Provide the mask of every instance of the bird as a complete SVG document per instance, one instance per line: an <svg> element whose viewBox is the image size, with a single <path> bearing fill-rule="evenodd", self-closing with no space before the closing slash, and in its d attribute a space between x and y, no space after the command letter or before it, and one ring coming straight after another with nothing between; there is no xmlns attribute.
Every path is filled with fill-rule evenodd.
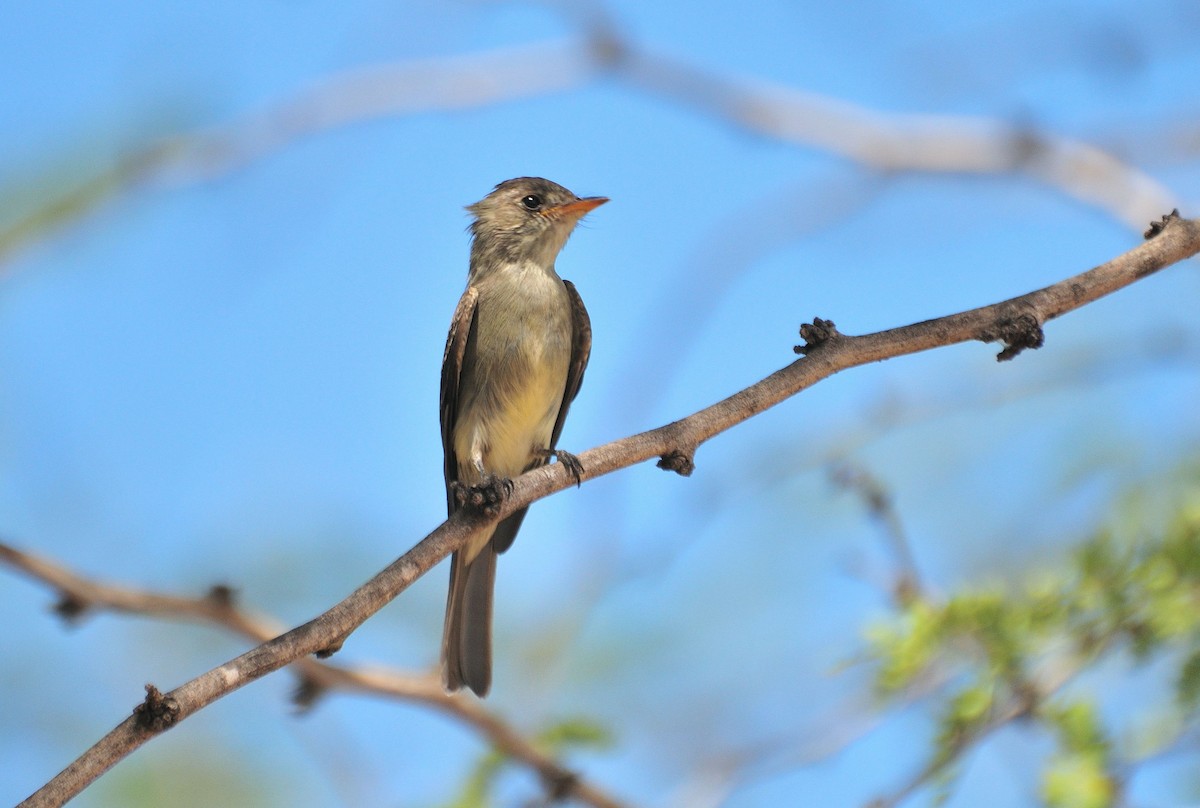
<svg viewBox="0 0 1200 808"><path fill-rule="evenodd" d="M590 355L592 325L576 286L558 276L554 262L582 216L609 200L604 197L580 197L552 181L535 177L521 177L500 182L490 194L466 208L473 217L469 229L472 236L467 284L452 317L441 371L440 416L448 513L466 505L495 509L511 488L511 478L556 458L580 480L582 469L575 457L556 448L570 405L578 393ZM490 691L492 672L492 610L497 557L511 546L527 511L521 508L492 527L474 533L452 556L441 653L443 686L451 693L466 687L482 698Z"/></svg>

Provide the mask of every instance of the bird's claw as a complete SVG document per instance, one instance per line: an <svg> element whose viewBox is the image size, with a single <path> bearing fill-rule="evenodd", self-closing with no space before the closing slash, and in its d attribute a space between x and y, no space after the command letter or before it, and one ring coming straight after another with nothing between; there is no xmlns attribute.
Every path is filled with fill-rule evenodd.
<svg viewBox="0 0 1200 808"><path fill-rule="evenodd" d="M470 485L457 481L451 483L452 492L457 508L468 508L480 512L488 517L496 517L503 503L512 493L514 485L510 478L488 475L477 485Z"/></svg>
<svg viewBox="0 0 1200 808"><path fill-rule="evenodd" d="M568 472L575 480L577 487L581 486L584 469L582 464L578 457L572 453L559 449L543 450L543 456L547 459L554 458L565 467Z"/></svg>

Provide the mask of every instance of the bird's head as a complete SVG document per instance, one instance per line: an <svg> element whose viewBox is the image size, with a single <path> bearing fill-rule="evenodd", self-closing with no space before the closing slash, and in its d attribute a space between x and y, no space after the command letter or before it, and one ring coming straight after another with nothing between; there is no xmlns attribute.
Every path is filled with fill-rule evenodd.
<svg viewBox="0 0 1200 808"><path fill-rule="evenodd" d="M555 259L579 220L589 211L608 201L605 197L578 197L566 188L543 178L521 177L502 182L484 199L466 208L475 217L470 227L473 236L472 251L472 268L481 267L497 263L531 261L548 268L553 266Z"/></svg>

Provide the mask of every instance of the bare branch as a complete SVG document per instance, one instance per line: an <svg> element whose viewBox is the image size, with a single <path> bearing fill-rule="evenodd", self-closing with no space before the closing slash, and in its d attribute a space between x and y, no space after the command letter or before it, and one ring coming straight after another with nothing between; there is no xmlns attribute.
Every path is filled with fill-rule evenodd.
<svg viewBox="0 0 1200 808"><path fill-rule="evenodd" d="M1023 349L1040 347L1044 338L1042 324L1200 252L1200 222L1171 214L1147 234L1149 241L1111 261L1042 289L992 305L864 336L841 335L830 321L817 319L800 330L807 343L795 349L804 357L722 401L679 421L580 453L586 481L658 456L672 470L687 472L694 466L696 449L707 440L844 369L947 345L976 340L1005 343L998 360L1014 359ZM24 807L62 805L118 761L159 732L245 684L308 655L336 652L349 634L484 525L503 518L534 501L576 484L575 478L558 463L532 470L514 481L513 492L490 521L479 514L459 511L422 541L327 612L186 683L156 699L153 722L136 715L125 720L25 802Z"/></svg>
<svg viewBox="0 0 1200 808"><path fill-rule="evenodd" d="M344 667L303 656L292 663L302 678L295 700L305 709L326 690L340 690L424 703L476 729L495 749L536 771L552 798L569 797L597 808L618 808L623 804L543 752L517 730L476 699L459 694L447 694L435 675L407 675L394 671ZM57 563L0 543L0 562L56 590L60 598L54 610L69 621L93 611L109 611L155 618L218 625L261 644L278 635L285 628L273 621L238 608L229 587L215 585L207 595L194 599L99 582L78 574Z"/></svg>

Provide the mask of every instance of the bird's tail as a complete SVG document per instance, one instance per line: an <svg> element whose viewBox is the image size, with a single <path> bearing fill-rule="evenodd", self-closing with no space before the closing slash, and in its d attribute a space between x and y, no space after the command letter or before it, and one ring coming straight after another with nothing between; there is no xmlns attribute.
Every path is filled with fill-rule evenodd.
<svg viewBox="0 0 1200 808"><path fill-rule="evenodd" d="M463 550L454 553L451 562L450 581L441 651L443 682L448 691L456 691L465 686L481 697L485 696L490 688L492 663L492 638L491 634L494 586L497 554L490 539L476 556L468 562Z"/></svg>

